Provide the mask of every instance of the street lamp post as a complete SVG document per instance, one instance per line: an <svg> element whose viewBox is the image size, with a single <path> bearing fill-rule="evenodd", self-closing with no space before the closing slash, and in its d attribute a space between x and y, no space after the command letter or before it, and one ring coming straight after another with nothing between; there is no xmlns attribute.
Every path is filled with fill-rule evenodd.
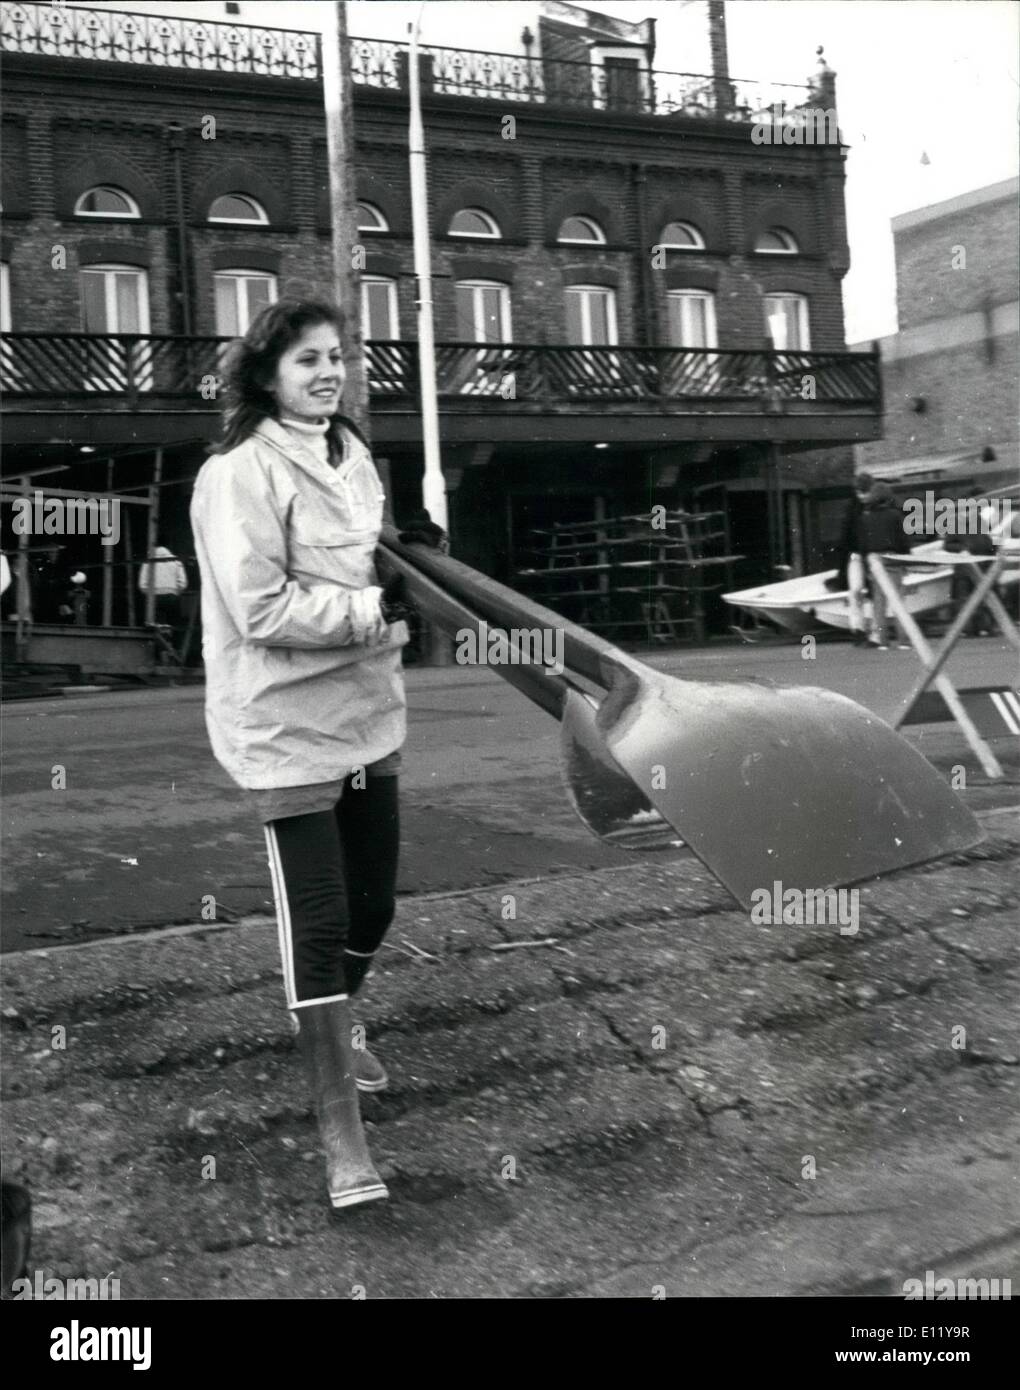
<svg viewBox="0 0 1020 1390"><path fill-rule="evenodd" d="M417 289L419 359L423 443L424 450L423 502L433 521L444 529L448 530L447 501L440 456L433 317L431 263L428 218L426 158L421 110L418 48L420 27L425 5L422 3L414 23L410 25L409 66L409 155L414 261Z"/></svg>

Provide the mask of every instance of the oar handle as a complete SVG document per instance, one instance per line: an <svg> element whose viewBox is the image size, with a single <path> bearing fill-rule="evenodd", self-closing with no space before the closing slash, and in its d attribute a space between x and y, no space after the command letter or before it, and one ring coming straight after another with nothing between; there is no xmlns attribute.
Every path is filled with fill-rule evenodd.
<svg viewBox="0 0 1020 1390"><path fill-rule="evenodd" d="M404 546L394 528L384 526L379 543L391 557L403 559L436 582L441 592L467 602L488 622L507 628L543 628L562 632L564 639L564 666L603 688L608 688L611 679L602 664L607 661L616 666L630 664L628 658L610 643L578 626L566 618L446 555L420 544Z"/></svg>
<svg viewBox="0 0 1020 1390"><path fill-rule="evenodd" d="M379 559L383 580L396 572L403 576L408 594L415 607L430 621L453 638L466 630L477 631L483 620L479 614L441 587L406 558L407 547L400 546L400 552L387 546ZM534 665L501 663L494 668L500 676L546 712L558 720L562 720L568 683L560 677L545 674L544 670Z"/></svg>

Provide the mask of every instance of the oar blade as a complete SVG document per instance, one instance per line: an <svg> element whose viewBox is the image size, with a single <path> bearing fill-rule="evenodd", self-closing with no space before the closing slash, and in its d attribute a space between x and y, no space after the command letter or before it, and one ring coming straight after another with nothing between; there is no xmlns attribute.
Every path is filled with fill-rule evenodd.
<svg viewBox="0 0 1020 1390"><path fill-rule="evenodd" d="M621 674L622 688L611 691L592 722L608 754L650 804L743 904L751 905L755 890L772 889L774 882L804 890L845 885L970 848L983 838L979 824L931 765L881 719L843 696L814 688L680 680L646 669L638 676L632 668ZM599 819L589 805L587 822Z"/></svg>
<svg viewBox="0 0 1020 1390"><path fill-rule="evenodd" d="M566 696L561 725L561 770L566 790L578 816L597 837L618 847L636 851L677 848L682 843L675 830L653 806L632 777L623 771L607 751L605 736L597 727L596 718L598 706L572 689Z"/></svg>

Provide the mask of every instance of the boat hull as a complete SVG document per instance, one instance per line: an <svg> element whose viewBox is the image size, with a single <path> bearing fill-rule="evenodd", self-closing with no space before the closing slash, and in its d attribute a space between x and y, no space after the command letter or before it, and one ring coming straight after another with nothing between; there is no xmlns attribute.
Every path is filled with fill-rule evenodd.
<svg viewBox="0 0 1020 1390"><path fill-rule="evenodd" d="M829 570L723 595L724 601L769 621L784 631L799 635L827 627L851 631L851 607L849 590L830 590L826 583L837 578L838 570ZM919 566L916 570L904 569L898 576L906 607L911 614L921 614L941 607L951 601L953 570L947 566L936 569ZM912 553L920 556L940 548L937 543L916 547Z"/></svg>

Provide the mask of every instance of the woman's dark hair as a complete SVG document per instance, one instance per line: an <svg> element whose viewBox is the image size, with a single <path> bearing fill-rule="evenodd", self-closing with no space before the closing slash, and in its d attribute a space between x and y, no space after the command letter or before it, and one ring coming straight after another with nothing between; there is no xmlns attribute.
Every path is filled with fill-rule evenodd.
<svg viewBox="0 0 1020 1390"><path fill-rule="evenodd" d="M278 416L278 405L269 388L282 354L309 328L324 324L334 326L342 339L345 320L340 307L323 300L283 299L263 309L253 321L244 336L230 345L224 364L226 395L223 436L211 449L212 454L227 452L246 440L264 418ZM349 427L354 427L343 417L333 416L330 434L336 444L340 443L338 428L341 417Z"/></svg>

